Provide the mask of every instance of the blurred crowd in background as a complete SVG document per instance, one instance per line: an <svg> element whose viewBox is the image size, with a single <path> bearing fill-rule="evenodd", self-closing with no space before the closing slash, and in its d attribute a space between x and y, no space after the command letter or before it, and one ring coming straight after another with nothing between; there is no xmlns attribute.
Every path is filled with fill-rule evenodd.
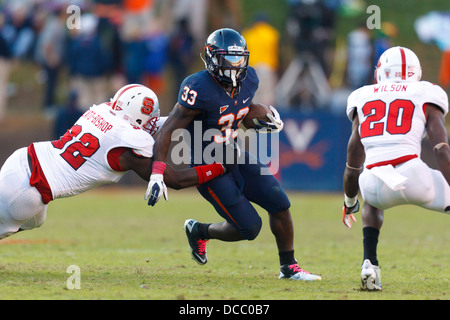
<svg viewBox="0 0 450 320"><path fill-rule="evenodd" d="M342 41L336 41L336 12L345 5L351 7L353 0L286 0L287 6L285 31L274 27L267 12L257 12L250 23L243 20L242 0L11 0L2 1L0 9L0 122L9 107L8 100L15 92L9 80L17 65L25 61L39 66L38 81L43 85L42 101L31 101L40 105L43 112L51 116L61 116L70 123L94 103L106 102L125 83L141 83L150 87L159 95L168 94L172 98L161 109L166 115L176 101L180 83L188 74L203 69L199 55L208 34L222 27L234 28L244 35L250 52L250 65L256 69L261 81L256 102L275 105L281 109L320 108L333 108L330 98L342 108L347 95L343 95L341 100L336 99L336 89L344 88L346 92L372 82L374 66L380 54L391 45L398 32L394 23L383 22L380 29L368 30L365 19ZM67 10L69 4L81 9L79 27L71 28L76 11ZM56 94L64 79L67 79L67 95L62 99ZM280 45L282 38L292 54L284 55L285 46ZM287 55L291 60L280 65L280 60ZM63 130L70 126L59 120Z"/></svg>

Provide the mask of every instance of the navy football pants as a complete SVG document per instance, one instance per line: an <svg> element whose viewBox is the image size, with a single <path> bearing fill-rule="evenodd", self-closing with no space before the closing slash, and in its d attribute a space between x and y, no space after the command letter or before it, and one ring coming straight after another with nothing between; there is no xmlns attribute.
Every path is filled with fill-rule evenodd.
<svg viewBox="0 0 450 320"><path fill-rule="evenodd" d="M290 207L290 202L287 196L276 179L273 175L261 175L261 168L268 168L257 160L256 164L250 164L249 160L252 156L252 161L256 161L254 157L245 152L245 164L239 164L230 172L207 183L198 186L199 193L212 204L216 210L224 219L235 227L245 239L252 240L256 238L262 226L262 221L256 210L250 202L257 204L264 209L270 214L274 214L286 210Z"/></svg>

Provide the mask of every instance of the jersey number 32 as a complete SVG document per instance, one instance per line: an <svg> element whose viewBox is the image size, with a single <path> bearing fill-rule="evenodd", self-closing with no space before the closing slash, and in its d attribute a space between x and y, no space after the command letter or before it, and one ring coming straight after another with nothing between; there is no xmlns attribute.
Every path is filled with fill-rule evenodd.
<svg viewBox="0 0 450 320"><path fill-rule="evenodd" d="M90 133L84 133L79 139L75 139L81 132L83 128L79 125L75 125L70 129L62 136L60 140L52 141L52 145L56 148L62 150L66 144L69 144L63 153L61 153L61 157L65 159L71 167L72 166L75 170L80 169L81 165L87 160L85 158L91 157L100 147L98 138L94 136Z"/></svg>

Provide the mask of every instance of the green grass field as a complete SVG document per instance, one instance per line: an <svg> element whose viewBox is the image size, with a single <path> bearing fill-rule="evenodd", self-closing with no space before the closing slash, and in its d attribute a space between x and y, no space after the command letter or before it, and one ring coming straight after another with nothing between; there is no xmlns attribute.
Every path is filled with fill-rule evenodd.
<svg viewBox="0 0 450 320"><path fill-rule="evenodd" d="M259 237L253 241L230 243L211 241L208 247L208 265L198 266L190 257L183 229L184 220L191 217L204 222L217 222L222 220L195 191L170 191L170 202L161 201L156 207L148 207L143 199L145 190L104 188L75 197L55 201L49 205L46 222L41 228L17 234L0 242L0 299L65 300L73 299L150 300L354 300L448 300L450 271L448 216L410 207L401 207L387 213L379 245L379 256L384 290L380 292L364 292L360 290L359 270L362 257L361 217L351 230L346 229L341 221L342 196L337 194L307 194L291 193L292 210L296 231L296 256L303 268L322 276L322 281L313 283L278 280L279 267L275 242L268 225L267 213L260 211L264 224ZM80 268L80 289L68 289L67 281L71 275L66 269L73 264Z"/></svg>

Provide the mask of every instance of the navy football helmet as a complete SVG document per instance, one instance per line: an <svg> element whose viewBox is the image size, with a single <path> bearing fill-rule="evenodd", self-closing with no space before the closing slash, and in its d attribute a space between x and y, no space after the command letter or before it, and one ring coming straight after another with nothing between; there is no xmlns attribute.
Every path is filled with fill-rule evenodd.
<svg viewBox="0 0 450 320"><path fill-rule="evenodd" d="M245 79L248 67L249 53L245 39L236 31L232 29L224 28L215 31L209 35L206 41L204 49L204 58L205 66L209 73L213 75L221 84L230 85L234 87L238 87L241 81Z"/></svg>

